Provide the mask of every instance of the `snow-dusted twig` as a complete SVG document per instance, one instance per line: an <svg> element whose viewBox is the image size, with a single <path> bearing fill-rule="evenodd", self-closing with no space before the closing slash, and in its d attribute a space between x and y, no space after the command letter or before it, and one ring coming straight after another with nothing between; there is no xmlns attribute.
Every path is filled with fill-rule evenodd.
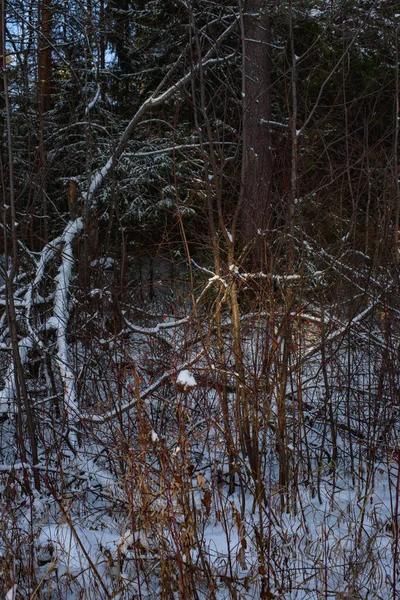
<svg viewBox="0 0 400 600"><path fill-rule="evenodd" d="M138 158L158 155L166 153L170 153L179 151L184 150L188 150L201 148L208 143L203 143L201 144L185 144L167 147L168 148L162 148L150 151L128 152L124 153L123 158ZM233 145L233 142L212 142L216 145L220 145L229 146Z"/></svg>
<svg viewBox="0 0 400 600"><path fill-rule="evenodd" d="M231 32L236 27L237 23L236 18L224 31L205 55L203 60L192 68L176 82L168 87L165 91L160 91L166 82L164 79L154 93L146 99L129 122L116 147L104 166L95 174L87 191L86 196L86 202L89 207L91 204L95 193L120 159L135 129L139 124L144 114L149 110L162 104L174 95L186 85L200 68L204 69L212 65L224 62L235 56L234 54L227 56L216 58L211 58L220 44Z"/></svg>
<svg viewBox="0 0 400 600"><path fill-rule="evenodd" d="M170 321L165 321L157 323L154 327L147 328L136 325L129 321L124 314L124 320L128 328L133 332L145 335L157 335L162 331L167 329L176 328L189 322L191 318L191 314L183 318ZM221 281L225 287L227 286L226 282L214 274L208 281L198 298L196 299L195 306L198 306L201 300L210 287L217 281ZM209 273L213 273L211 271L205 270ZM196 265L196 263L192 262Z"/></svg>
<svg viewBox="0 0 400 600"><path fill-rule="evenodd" d="M332 78L337 71L341 64L346 58L348 56L351 49L358 38L360 32L361 32L367 18L369 18L370 13L368 11L368 16L361 23L358 28L355 32L351 40L333 67L328 75L323 82L321 86L317 97L314 104L309 113L305 121L300 129L295 132L297 137L301 135L307 127L311 121L320 103L324 90L326 86Z"/></svg>
<svg viewBox="0 0 400 600"><path fill-rule="evenodd" d="M72 271L73 258L72 253L72 242L77 233L83 228L83 222L80 218L67 224L61 235L50 242L43 248L36 266L35 276L24 296L23 305L25 309L24 320L28 335L19 342L19 351L22 364L26 362L29 351L34 344L43 347L43 343L33 326L31 322L31 318L35 301L35 294L45 274L45 269L53 259L59 247L64 246L61 255L61 263L56 280L56 285L54 307L54 314L50 319L51 323L57 334L57 361L64 387L64 397L68 418L72 420L76 417L75 384L73 375L68 365L68 356L66 338L66 330L68 322L68 294ZM4 386L0 393L0 413L5 414L9 413L13 406L12 402L15 395L15 380L14 365L12 361L6 374Z"/></svg>
<svg viewBox="0 0 400 600"><path fill-rule="evenodd" d="M355 281L362 279L366 280L368 284L372 284L381 289L385 287L386 283L378 280L372 276L370 270L368 273L364 273L355 269L355 268L348 265L342 260L346 253L344 251L338 259L327 252L322 247L316 248L312 248L310 247L314 254L319 254L321 259L325 260L331 268L337 271L343 276L342 269L353 275L354 279L354 285L365 291L365 289L357 285Z"/></svg>
<svg viewBox="0 0 400 600"><path fill-rule="evenodd" d="M245 280L267 279L278 282L283 282L298 281L304 278L299 274L275 275L276 274L262 272L254 273L241 272L238 268L232 265L230 269L235 276ZM208 281L220 281L226 287L228 285L224 278L216 274L211 270L206 268L199 265L192 259L191 261L194 266L205 273L211 275L211 279Z"/></svg>
<svg viewBox="0 0 400 600"><path fill-rule="evenodd" d="M239 272L238 274L240 278L248 280L261 279L269 279L277 282L294 281L302 280L303 276L299 274L276 275L271 273L271 274L263 272L253 273Z"/></svg>
<svg viewBox="0 0 400 600"><path fill-rule="evenodd" d="M79 218L74 221L68 223L62 234L47 244L43 249L36 267L35 277L28 289L24 297L25 307L25 320L28 331L37 344L41 347L44 346L38 337L31 324L31 315L34 302L34 295L44 276L46 267L51 260L53 259L58 247L65 242L71 243L72 239L83 227L83 222L81 218Z"/></svg>
<svg viewBox="0 0 400 600"><path fill-rule="evenodd" d="M264 125L274 127L283 129L288 130L289 128L289 124L287 124L271 120L264 119L260 119L260 125Z"/></svg>
<svg viewBox="0 0 400 600"><path fill-rule="evenodd" d="M136 325L132 323L124 316L124 320L129 329L133 332L145 335L157 335L160 331L172 328L175 328L187 323L191 317L189 316L185 318L173 321L161 322L155 326L150 328L141 327Z"/></svg>
<svg viewBox="0 0 400 600"><path fill-rule="evenodd" d="M211 276L208 282L208 286L213 283L218 281L218 282L222 283L224 287L228 287L228 285L224 278L218 275L209 269L206 268L199 265L192 259L191 260L192 264L199 270Z"/></svg>
<svg viewBox="0 0 400 600"><path fill-rule="evenodd" d="M112 137L109 131L103 126L97 123L89 121L78 121L71 123L67 126L62 128L57 129L55 132L48 136L46 142L50 141L50 140L56 136L60 136L61 133L68 132L75 127L86 127L90 125L91 129L96 129L105 133L108 137ZM68 181L74 178L70 177L60 178L60 181L64 179ZM56 150L59 151L59 148Z"/></svg>
<svg viewBox="0 0 400 600"><path fill-rule="evenodd" d="M90 101L85 110L85 114L86 116L89 115L90 111L96 104L100 96L101 88L99 83L97 86L97 88L96 93L93 99Z"/></svg>
<svg viewBox="0 0 400 600"><path fill-rule="evenodd" d="M331 342L345 334L349 329L355 326L368 316L378 303L380 299L380 295L377 300L371 303L367 308L362 311L347 323L330 333L325 339L309 348L303 355L297 363L290 367L289 372L292 373L296 372L306 361L321 350L324 345Z"/></svg>

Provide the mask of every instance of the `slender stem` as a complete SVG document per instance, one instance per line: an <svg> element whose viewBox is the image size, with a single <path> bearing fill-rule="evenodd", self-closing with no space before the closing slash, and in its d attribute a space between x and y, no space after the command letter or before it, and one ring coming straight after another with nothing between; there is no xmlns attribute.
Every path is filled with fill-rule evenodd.
<svg viewBox="0 0 400 600"><path fill-rule="evenodd" d="M15 373L16 394L18 403L19 441L22 457L26 460L26 452L21 422L22 402L24 406L26 414L28 434L31 446L32 462L34 466L38 464L38 458L33 415L28 396L18 341L17 318L14 297L14 280L18 272L19 266L18 239L16 228L16 217L13 162L13 153L11 123L11 112L8 89L7 70L3 67L3 85L5 105L8 154L9 200L11 222L10 226L12 253L12 262L11 269L6 271L7 313L10 331ZM40 490L40 481L38 471L34 468L35 489ZM5 15L3 2L1 7L2 11L1 22L4 28Z"/></svg>

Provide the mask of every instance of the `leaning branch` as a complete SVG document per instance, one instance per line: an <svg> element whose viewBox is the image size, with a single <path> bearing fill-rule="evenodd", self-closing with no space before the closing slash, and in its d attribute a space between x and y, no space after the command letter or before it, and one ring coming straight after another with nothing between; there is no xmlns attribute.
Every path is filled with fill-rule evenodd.
<svg viewBox="0 0 400 600"><path fill-rule="evenodd" d="M118 143L114 151L104 166L95 174L87 191L86 198L87 205L90 207L95 194L105 179L115 166L122 155L135 129L139 124L144 114L149 110L163 104L186 85L200 68L204 69L214 64L224 62L234 56L234 54L218 58L211 58L221 43L231 32L235 27L237 23L235 19L219 37L212 48L205 54L204 58L181 78L162 92L160 91L165 81L165 79L157 89L140 107L127 126Z"/></svg>
<svg viewBox="0 0 400 600"><path fill-rule="evenodd" d="M194 358L181 364L180 365L165 372L153 383L145 388L140 394L140 399L144 400L160 386L166 381L180 372L193 366L204 354L207 351L203 348ZM82 420L88 422L99 424L104 424L129 411L137 405L138 399L136 398L133 400L125 403L117 409L106 412L100 415L88 415L83 417Z"/></svg>

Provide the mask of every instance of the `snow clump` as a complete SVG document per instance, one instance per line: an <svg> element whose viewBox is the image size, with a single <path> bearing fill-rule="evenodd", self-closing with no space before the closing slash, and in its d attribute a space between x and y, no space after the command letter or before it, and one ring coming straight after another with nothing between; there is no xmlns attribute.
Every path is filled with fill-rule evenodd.
<svg viewBox="0 0 400 600"><path fill-rule="evenodd" d="M188 370L182 370L179 374L177 380L177 384L178 384L183 387L183 388L186 392L189 388L194 387L198 384L197 383L194 377L190 371Z"/></svg>

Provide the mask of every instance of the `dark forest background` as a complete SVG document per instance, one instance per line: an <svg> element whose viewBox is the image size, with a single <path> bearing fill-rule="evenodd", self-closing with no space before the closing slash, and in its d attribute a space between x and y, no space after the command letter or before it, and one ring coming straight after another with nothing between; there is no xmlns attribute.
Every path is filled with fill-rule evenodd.
<svg viewBox="0 0 400 600"><path fill-rule="evenodd" d="M275 0L0 0L0 515L0 591L9 598L254 598L398 598L400 467L399 434L400 310L399 295L400 159L399 3L376 0L287 1ZM77 569L69 564L57 528L67 528L81 561ZM112 548L99 538L101 531L115 537ZM224 537L212 554L211 535ZM339 497L345 490L350 500L344 505Z"/></svg>

